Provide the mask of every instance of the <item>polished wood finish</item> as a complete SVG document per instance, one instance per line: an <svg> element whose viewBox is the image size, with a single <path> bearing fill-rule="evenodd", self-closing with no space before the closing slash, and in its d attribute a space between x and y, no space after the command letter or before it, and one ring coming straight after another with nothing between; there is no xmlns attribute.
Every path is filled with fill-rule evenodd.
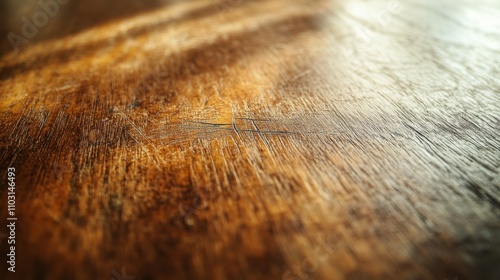
<svg viewBox="0 0 500 280"><path fill-rule="evenodd" d="M16 167L17 197L16 274L7 271L2 257L0 279L110 279L123 269L140 279L500 279L500 268L500 4L496 1L349 1L345 0L193 1L69 1L36 35L14 52L6 34L13 32L22 36L21 14L30 19L41 7L21 10L3 2L2 55L0 62L0 173L4 179L10 166ZM3 178L0 191L2 229L6 215L7 185ZM3 256L8 244L0 243Z"/></svg>

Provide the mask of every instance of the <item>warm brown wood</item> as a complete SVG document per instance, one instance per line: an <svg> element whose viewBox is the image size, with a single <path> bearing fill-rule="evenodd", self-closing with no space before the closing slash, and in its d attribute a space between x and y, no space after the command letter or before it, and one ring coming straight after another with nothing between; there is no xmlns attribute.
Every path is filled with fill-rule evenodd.
<svg viewBox="0 0 500 280"><path fill-rule="evenodd" d="M7 209L7 167L15 167L17 188L16 273L7 272L5 258L8 247L2 238L0 279L114 279L113 270L146 279L500 279L500 5L499 1L447 0L421 1L274 0L266 1L70 1L16 53L6 36L10 31L22 35L21 16L31 17L41 7L2 3L2 56L0 62L0 114L1 233L5 232Z"/></svg>

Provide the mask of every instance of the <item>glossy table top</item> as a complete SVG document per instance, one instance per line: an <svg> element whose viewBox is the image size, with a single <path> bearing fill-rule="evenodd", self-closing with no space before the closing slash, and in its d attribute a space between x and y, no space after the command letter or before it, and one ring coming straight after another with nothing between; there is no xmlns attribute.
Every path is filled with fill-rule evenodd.
<svg viewBox="0 0 500 280"><path fill-rule="evenodd" d="M286 0L114 1L45 0L41 4L36 1L3 1L1 5L0 84L0 174L7 179L9 166L15 168L16 196L16 273L9 272L3 261L0 279L126 279L126 275L150 279L499 279L500 253L500 4L496 1L402 1ZM8 181L0 182L0 221L7 221ZM2 238L1 253L11 250Z"/></svg>

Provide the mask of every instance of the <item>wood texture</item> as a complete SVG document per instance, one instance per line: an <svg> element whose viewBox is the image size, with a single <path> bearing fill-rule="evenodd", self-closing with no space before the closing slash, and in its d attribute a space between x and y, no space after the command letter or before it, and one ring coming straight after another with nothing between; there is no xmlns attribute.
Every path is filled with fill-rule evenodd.
<svg viewBox="0 0 500 280"><path fill-rule="evenodd" d="M36 3L23 10L4 1L0 69L0 119L1 229L7 215L7 167L16 167L17 198L16 274L5 269L6 242L1 242L1 279L117 279L112 270L147 279L500 279L500 4L496 1L387 1L307 0L231 1L70 1L28 42L15 52L6 36L9 32L22 33L21 16L29 18L40 9Z"/></svg>

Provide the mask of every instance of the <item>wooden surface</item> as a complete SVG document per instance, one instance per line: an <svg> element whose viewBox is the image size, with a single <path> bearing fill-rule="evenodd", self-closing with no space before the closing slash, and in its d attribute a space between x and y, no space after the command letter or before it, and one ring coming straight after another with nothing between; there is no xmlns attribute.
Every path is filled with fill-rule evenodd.
<svg viewBox="0 0 500 280"><path fill-rule="evenodd" d="M0 279L118 279L116 273L151 279L500 279L500 3L496 1L415 1L280 0L258 1L87 1L71 0L15 52L6 36L11 32L22 35L22 16L31 19L40 8L36 3L7 1L1 3L0 118L1 232L6 233L7 201L7 167L16 168L16 273L6 271L7 242L2 238Z"/></svg>

